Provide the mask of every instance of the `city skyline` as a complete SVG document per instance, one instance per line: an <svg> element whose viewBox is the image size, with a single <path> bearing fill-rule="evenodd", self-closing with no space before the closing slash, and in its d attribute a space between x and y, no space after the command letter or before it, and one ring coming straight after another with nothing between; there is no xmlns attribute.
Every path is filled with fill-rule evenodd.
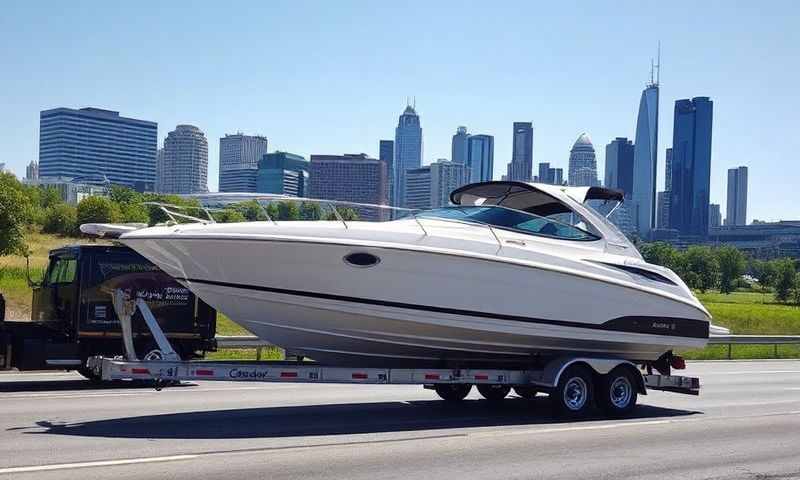
<svg viewBox="0 0 800 480"><path fill-rule="evenodd" d="M763 220L796 218L792 208L776 199L789 194L800 173L789 162L793 150L785 144L757 140L789 136L798 100L773 87L798 70L796 64L782 65L768 59L797 42L797 32L789 20L799 8L788 1L779 15L746 6L697 5L697 16L687 21L682 8L657 5L633 16L634 3L621 3L616 13L629 20L630 31L607 33L601 20L609 15L601 5L587 5L576 15L572 7L501 5L487 13L493 22L475 38L462 31L432 34L432 26L450 14L471 26L476 20L437 6L398 8L378 4L366 11L353 5L317 9L312 15L331 19L316 32L303 30L302 38L287 35L314 18L301 19L301 9L277 2L272 8L246 7L232 15L245 18L261 15L264 21L257 29L244 20L236 31L205 29L203 19L214 18L220 10L199 6L190 13L199 29L196 48L175 59L164 46L180 39L188 27L163 29L186 13L168 5L148 14L133 6L41 6L18 4L0 21L0 39L8 46L8 76L0 80L5 117L0 123L0 160L21 177L29 161L37 159L38 111L61 106L98 106L158 122L158 146L169 130L184 122L199 126L211 140L236 130L268 135L274 149L303 154L361 152L377 157L377 139L389 138L406 96L416 95L417 108L425 123L425 164L450 156L451 138L458 124L495 137L494 178L499 179L511 157L511 123L531 120L535 127L534 162L563 168L575 135L586 130L600 147L619 136L634 138L637 98L647 80L647 65L660 38L665 69L661 84L660 145L658 152L658 190L663 191L665 150L671 136L671 106L675 99L710 96L716 105L711 181L711 202L726 205L726 169L745 164L751 166L748 217ZM478 53L494 52L476 76L468 63L446 57L454 43ZM257 68L247 76L237 75L236 58L259 50L270 66ZM520 62L497 47L525 40L533 62ZM209 189L218 189L217 141L209 141ZM413 34L401 40L384 32L389 21L411 23ZM366 31L356 36L341 30L346 18L360 18ZM557 42L544 41L567 25L575 24L575 34ZM294 39L280 48L262 39L266 27L278 38ZM47 80L45 65L61 73L58 90ZM76 36L74 26L92 26L92 36ZM296 82L274 73L296 68ZM769 19L752 27L748 19L757 13ZM604 151L597 151L598 174L603 177ZM319 82L322 72L333 73L333 81ZM50 36L46 45L40 37L44 27ZM386 69L384 58L392 57L394 68ZM534 32L516 27L523 24L535 26ZM710 28L701 18L717 18Z"/></svg>

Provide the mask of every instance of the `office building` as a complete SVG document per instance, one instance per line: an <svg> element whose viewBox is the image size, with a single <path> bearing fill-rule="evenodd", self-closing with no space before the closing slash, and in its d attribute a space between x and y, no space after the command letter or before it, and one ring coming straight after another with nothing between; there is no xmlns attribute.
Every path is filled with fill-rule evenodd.
<svg viewBox="0 0 800 480"><path fill-rule="evenodd" d="M157 123L119 116L119 112L94 108L71 109L67 108L57 108L40 112L39 167L39 175L43 177L56 177L71 178L104 173L111 183L133 187L136 182L156 182Z"/></svg>
<svg viewBox="0 0 800 480"><path fill-rule="evenodd" d="M256 192L256 179L259 161L267 152L267 138L263 136L253 136L238 133L234 134L227 134L219 140L219 192Z"/></svg>
<svg viewBox="0 0 800 480"><path fill-rule="evenodd" d="M85 198L92 196L107 196L110 182L93 182L91 178L83 177L44 177L40 176L36 178L29 178L23 179L22 183L29 186L44 187L54 189L58 194L61 201L71 205L76 205Z"/></svg>
<svg viewBox="0 0 800 480"><path fill-rule="evenodd" d="M395 205L394 196L394 167L394 140L379 140L379 160L386 162L388 170L389 205Z"/></svg>
<svg viewBox="0 0 800 480"><path fill-rule="evenodd" d="M309 162L302 156L286 152L277 151L262 156L257 168L255 192L259 193L280 194L298 197L306 197L309 175Z"/></svg>
<svg viewBox="0 0 800 480"><path fill-rule="evenodd" d="M463 126L458 126L456 134L452 136L451 151L451 160L455 163L467 164L468 160L469 142L470 136L467 132L467 127Z"/></svg>
<svg viewBox="0 0 800 480"><path fill-rule="evenodd" d="M535 180L539 183L558 185L563 184L563 168L551 168L549 162L544 162L538 164L538 175Z"/></svg>
<svg viewBox="0 0 800 480"><path fill-rule="evenodd" d="M671 191L672 187L672 152L673 152L672 148L666 148L665 165L665 191Z"/></svg>
<svg viewBox="0 0 800 480"><path fill-rule="evenodd" d="M753 257L766 260L771 259L790 257L796 259L800 259L800 221L761 222L754 220L750 225L738 225L724 226L710 229L709 240L712 245L730 245Z"/></svg>
<svg viewBox="0 0 800 480"><path fill-rule="evenodd" d="M657 197L658 210L657 213L657 229L668 229L670 225L669 218L670 195L670 191L661 191L663 192L658 192Z"/></svg>
<svg viewBox="0 0 800 480"><path fill-rule="evenodd" d="M470 183L487 181L491 181L493 177L494 137L490 135L480 134L476 135L472 135L468 138L467 159L464 172L464 183ZM462 163L458 162L453 161L453 163Z"/></svg>
<svg viewBox="0 0 800 480"><path fill-rule="evenodd" d="M405 206L405 170L421 167L423 143L422 130L419 117L413 106L408 105L399 119L395 134L395 151L393 169L393 186L395 206Z"/></svg>
<svg viewBox="0 0 800 480"><path fill-rule="evenodd" d="M709 228L713 228L720 227L722 222L721 210L719 204L709 204Z"/></svg>
<svg viewBox="0 0 800 480"><path fill-rule="evenodd" d="M625 137L617 137L606 146L605 161L605 165L604 186L622 191L629 200L632 196L633 188L634 152L635 149L633 143Z"/></svg>
<svg viewBox="0 0 800 480"><path fill-rule="evenodd" d="M25 178L28 180L35 180L39 178L39 166L38 161L32 160L26 168L26 174Z"/></svg>
<svg viewBox="0 0 800 480"><path fill-rule="evenodd" d="M388 166L386 162L379 159L371 158L363 154L327 155L311 155L309 171L309 188L308 196L313 198L383 205L387 205L389 192L388 181ZM359 214L361 218L369 220L381 219L386 212L375 208L358 208Z"/></svg>
<svg viewBox="0 0 800 480"><path fill-rule="evenodd" d="M156 156L156 172L155 191L159 193L165 193L165 188L164 181L166 180L167 176L166 170L167 166L165 162L164 152L164 148L158 148Z"/></svg>
<svg viewBox="0 0 800 480"><path fill-rule="evenodd" d="M450 193L457 188L462 187L466 182L464 180L467 174L465 165L444 159L440 159L430 165L430 208L436 208L445 207L450 205Z"/></svg>
<svg viewBox="0 0 800 480"><path fill-rule="evenodd" d="M634 150L632 191L632 201L635 212L635 221L639 235L643 238L649 238L650 232L655 226L656 221L655 217L658 134L659 86L658 78L653 78L651 72L651 79L641 95L636 127Z"/></svg>
<svg viewBox="0 0 800 480"><path fill-rule="evenodd" d="M208 191L207 181L208 173L208 142L203 132L194 125L178 125L174 131L169 132L164 141L163 154L163 177L160 182L161 193L180 194L204 193Z"/></svg>
<svg viewBox="0 0 800 480"><path fill-rule="evenodd" d="M425 166L417 168L406 170L406 208L415 209L428 209L432 207L431 196L432 185L431 180L431 166Z"/></svg>
<svg viewBox="0 0 800 480"><path fill-rule="evenodd" d="M727 190L727 200L725 225L747 225L747 206L748 184L748 168L744 166L728 169Z"/></svg>
<svg viewBox="0 0 800 480"><path fill-rule="evenodd" d="M672 153L672 173L669 215L670 228L677 230L682 236L704 236L708 234L709 222L708 218L709 208L710 172L713 112L713 102L707 97L696 97L692 99L684 99L675 101Z"/></svg>
<svg viewBox="0 0 800 480"><path fill-rule="evenodd" d="M570 152L568 174L568 181L570 186L598 186L599 184L597 177L595 149L587 133L582 133L575 142Z"/></svg>
<svg viewBox="0 0 800 480"><path fill-rule="evenodd" d="M533 173L533 131L532 122L514 122L513 127L512 160L508 165L507 170L507 180L512 181L531 182Z"/></svg>

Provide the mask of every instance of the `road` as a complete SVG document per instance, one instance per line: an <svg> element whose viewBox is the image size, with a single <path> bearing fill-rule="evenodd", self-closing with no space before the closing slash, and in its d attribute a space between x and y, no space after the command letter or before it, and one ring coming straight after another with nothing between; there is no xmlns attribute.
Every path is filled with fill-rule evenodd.
<svg viewBox="0 0 800 480"><path fill-rule="evenodd" d="M700 397L654 392L640 399L641 405L633 418L622 420L591 419L577 422L559 422L550 415L546 396L529 401L511 397L497 407L480 400L475 392L461 405L447 405L419 386L282 385L205 382L156 391L146 388L90 386L74 374L0 374L0 478L48 479L55 478L107 479L166 478L200 480L226 478L312 479L477 478L714 478L777 479L800 478L800 361L761 361L757 362L706 362L689 364L688 374L701 376L704 388Z"/></svg>

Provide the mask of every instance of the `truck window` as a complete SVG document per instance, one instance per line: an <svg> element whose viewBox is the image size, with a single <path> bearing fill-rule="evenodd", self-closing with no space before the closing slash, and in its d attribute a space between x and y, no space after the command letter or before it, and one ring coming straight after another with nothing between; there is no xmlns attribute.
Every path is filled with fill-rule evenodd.
<svg viewBox="0 0 800 480"><path fill-rule="evenodd" d="M56 284L65 284L72 283L75 278L77 267L77 259L71 258L59 258L51 268L48 275L47 284L51 285Z"/></svg>

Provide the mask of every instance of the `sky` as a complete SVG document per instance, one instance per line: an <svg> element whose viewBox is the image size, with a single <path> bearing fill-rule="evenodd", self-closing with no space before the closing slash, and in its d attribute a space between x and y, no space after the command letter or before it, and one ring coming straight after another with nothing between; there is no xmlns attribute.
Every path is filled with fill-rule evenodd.
<svg viewBox="0 0 800 480"><path fill-rule="evenodd" d="M741 165L749 166L748 220L799 219L800 211L792 200L800 183L797 128L800 103L798 50L800 46L800 2L656 1L498 2L358 1L159 2L11 1L0 10L0 162L22 177L28 162L38 158L39 111L50 108L91 106L121 111L121 115L158 122L159 145L176 124L191 123L204 131L209 141L209 188L217 188L220 137L237 131L268 136L270 149L304 154L378 153L378 140L391 139L407 98L414 96L423 127L425 164L450 156L451 138L459 124L495 137L495 179L501 178L511 157L512 122L531 121L534 126L534 161L566 169L571 146L582 132L588 132L597 152L598 170L602 179L606 144L619 135L633 139L639 98L660 40L662 51L658 184L663 189L665 149L671 145L674 100L708 95L714 102L711 200L725 208L726 169Z"/></svg>

